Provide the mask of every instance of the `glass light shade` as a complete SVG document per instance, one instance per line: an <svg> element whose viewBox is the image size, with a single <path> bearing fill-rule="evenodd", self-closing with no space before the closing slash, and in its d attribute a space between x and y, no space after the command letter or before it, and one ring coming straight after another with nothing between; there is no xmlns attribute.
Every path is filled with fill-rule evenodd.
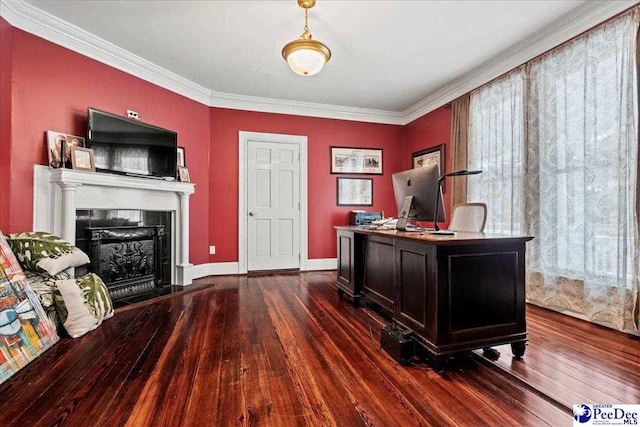
<svg viewBox="0 0 640 427"><path fill-rule="evenodd" d="M327 47L319 41L313 40L307 40L299 39L289 43L283 48L282 53L283 57L288 63L292 71L299 75L306 76L311 76L316 74L322 69L324 65L331 57L331 53Z"/></svg>

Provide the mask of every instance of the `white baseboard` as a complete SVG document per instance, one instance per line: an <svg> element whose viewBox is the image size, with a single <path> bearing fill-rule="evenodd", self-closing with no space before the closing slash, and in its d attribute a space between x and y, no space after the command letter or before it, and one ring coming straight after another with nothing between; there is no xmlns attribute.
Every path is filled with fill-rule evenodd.
<svg viewBox="0 0 640 427"><path fill-rule="evenodd" d="M239 266L238 262L226 262L222 263L208 263L209 271L208 275L226 275L239 274Z"/></svg>
<svg viewBox="0 0 640 427"><path fill-rule="evenodd" d="M239 262L224 262L222 263L208 263L196 265L189 268L188 272L190 279L194 279L208 276L223 275L234 275L239 274ZM333 270L337 268L337 258L328 258L326 259L311 259L307 260L306 266L303 271L310 271Z"/></svg>
<svg viewBox="0 0 640 427"><path fill-rule="evenodd" d="M333 270L337 269L337 258L328 258L326 259L311 259L307 260L306 267L303 271L312 271L329 270Z"/></svg>

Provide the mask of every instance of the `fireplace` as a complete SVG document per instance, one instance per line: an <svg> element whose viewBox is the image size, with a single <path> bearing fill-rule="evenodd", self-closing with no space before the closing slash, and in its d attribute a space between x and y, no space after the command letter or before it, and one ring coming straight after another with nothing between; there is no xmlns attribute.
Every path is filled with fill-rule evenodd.
<svg viewBox="0 0 640 427"><path fill-rule="evenodd" d="M162 287L170 284L163 281L162 244L164 233L164 226L141 226L108 227L100 228L90 227L85 230L89 236L89 256L90 260L89 269L101 277L115 303L124 300L136 300L156 295Z"/></svg>
<svg viewBox="0 0 640 427"><path fill-rule="evenodd" d="M83 212L93 210L113 210L122 211L165 212L168 218L169 227L165 224L126 224L143 226L156 225L165 225L166 249L163 274L167 275L169 283L173 285L187 285L192 283L193 266L189 261L189 199L195 188L194 184L178 182L63 169L51 169L45 166L36 165L34 169L34 230L48 231L80 246L86 237L79 234L76 222ZM97 225L93 223L89 226L102 227L104 224Z"/></svg>
<svg viewBox="0 0 640 427"><path fill-rule="evenodd" d="M171 284L172 249L173 233L172 215L170 211L94 209L76 210L76 246L89 255L91 251L92 230L97 229L125 228L140 227L162 226L163 232L159 247L162 272L161 283ZM75 275L80 276L90 272L95 264L75 268Z"/></svg>

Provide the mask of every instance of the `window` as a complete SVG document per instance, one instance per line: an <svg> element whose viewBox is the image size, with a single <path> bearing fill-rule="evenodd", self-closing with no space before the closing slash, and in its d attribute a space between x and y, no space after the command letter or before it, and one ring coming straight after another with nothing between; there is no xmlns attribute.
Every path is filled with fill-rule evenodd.
<svg viewBox="0 0 640 427"><path fill-rule="evenodd" d="M502 77L472 93L470 103L470 125L468 151L468 169L473 170L483 170L482 174L470 178L467 185L469 201L485 202L489 206L485 231L492 233L525 233L524 214L524 142L525 138L524 123L524 70L520 68Z"/></svg>
<svg viewBox="0 0 640 427"><path fill-rule="evenodd" d="M638 294L638 214L637 209L638 115L636 73L636 37L638 29L638 13L636 9L604 24L471 93L468 153L468 168L484 170L481 178L468 180L468 200L485 201L488 206L487 232L527 233L536 237L527 247L527 299L541 304L576 311L594 320L612 323L620 329L633 327L633 296Z"/></svg>
<svg viewBox="0 0 640 427"><path fill-rule="evenodd" d="M531 62L530 79L529 170L528 175L540 190L527 186L527 195L537 191L538 214L530 219L541 245L538 269L545 274L586 281L587 286L619 286L631 289L633 278L633 258L636 253L633 234L636 191L637 136L627 131L635 128L633 77L634 62L626 50L625 33L629 26L623 21L615 20Z"/></svg>

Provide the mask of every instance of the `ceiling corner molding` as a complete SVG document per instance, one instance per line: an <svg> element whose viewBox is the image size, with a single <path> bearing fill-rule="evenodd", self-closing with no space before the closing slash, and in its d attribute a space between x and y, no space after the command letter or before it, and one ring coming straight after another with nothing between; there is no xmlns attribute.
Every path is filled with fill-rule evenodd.
<svg viewBox="0 0 640 427"><path fill-rule="evenodd" d="M403 125L403 114L398 112L351 107L296 101L292 101L224 93L218 92L212 92L209 105L214 107L281 114L344 120L396 125Z"/></svg>
<svg viewBox="0 0 640 427"><path fill-rule="evenodd" d="M215 107L262 112L397 125L405 125L499 76L634 5L640 3L638 0L590 1L572 13L564 16L530 38L514 46L402 112L389 111L237 95L212 91L165 69L44 11L22 0L0 0L0 15L13 26L156 85L211 107Z"/></svg>
<svg viewBox="0 0 640 427"><path fill-rule="evenodd" d="M636 0L617 0L613 1L603 0L588 2L573 12L563 16L531 37L515 45L453 82L409 108L402 113L403 124L407 124L457 98L469 92L557 46L635 5L640 3Z"/></svg>
<svg viewBox="0 0 640 427"><path fill-rule="evenodd" d="M0 0L0 15L15 27L144 80L208 106L253 111L357 121L399 125L403 122L402 113L378 110L263 98L214 92L169 71L34 6L22 0Z"/></svg>
<svg viewBox="0 0 640 427"><path fill-rule="evenodd" d="M211 91L123 49L96 36L72 24L58 18L21 0L0 0L0 15L15 27L93 59L144 80L201 103L207 104L210 98Z"/></svg>

